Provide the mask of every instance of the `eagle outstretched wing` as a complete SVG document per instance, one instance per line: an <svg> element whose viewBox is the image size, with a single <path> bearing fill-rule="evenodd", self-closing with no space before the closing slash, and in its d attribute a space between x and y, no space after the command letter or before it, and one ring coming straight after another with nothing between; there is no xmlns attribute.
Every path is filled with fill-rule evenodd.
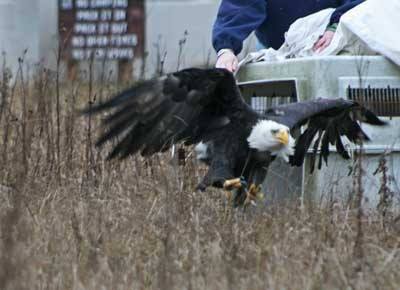
<svg viewBox="0 0 400 290"><path fill-rule="evenodd" d="M342 142L342 136L346 136L351 142L356 143L369 140L368 136L365 134L359 124L360 121L368 124L381 126L387 124L379 119L375 114L359 104L350 100L338 99L318 99L314 100L277 106L264 111L267 118L283 124L287 126L291 129L295 129L307 124L307 129L296 139L295 152L290 164L298 166L302 165L306 154L313 141L313 152L311 156L311 172L313 171L317 153L320 149L320 156L317 168L321 169L322 159L327 163L327 159L329 154L329 144L336 146L336 150L343 158L348 159L349 155Z"/></svg>
<svg viewBox="0 0 400 290"><path fill-rule="evenodd" d="M257 114L243 100L238 89L233 75L225 69L187 69L162 77L144 82L122 92L104 103L87 108L83 113L92 114L107 111L112 112L103 119L103 124L106 130L96 143L99 146L111 139L117 138L117 143L109 155L110 159L115 157L124 158L131 154L140 151L143 156L167 150L174 143L185 140L185 144L192 144L207 139L209 135L226 125L233 118L257 118Z"/></svg>

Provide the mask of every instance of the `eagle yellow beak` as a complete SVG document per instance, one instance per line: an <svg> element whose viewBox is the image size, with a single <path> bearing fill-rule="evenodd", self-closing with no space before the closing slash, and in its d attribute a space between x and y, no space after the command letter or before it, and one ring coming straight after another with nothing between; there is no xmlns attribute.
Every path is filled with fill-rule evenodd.
<svg viewBox="0 0 400 290"><path fill-rule="evenodd" d="M280 130L279 131L276 135L275 134L277 140L281 143L285 145L287 145L289 142L289 134L286 130L282 129Z"/></svg>

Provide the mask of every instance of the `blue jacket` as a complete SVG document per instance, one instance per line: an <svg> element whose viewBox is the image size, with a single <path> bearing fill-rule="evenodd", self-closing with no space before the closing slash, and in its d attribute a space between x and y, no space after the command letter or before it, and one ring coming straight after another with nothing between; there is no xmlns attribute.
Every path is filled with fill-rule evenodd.
<svg viewBox="0 0 400 290"><path fill-rule="evenodd" d="M297 19L327 8L336 8L330 20L330 24L339 22L340 16L350 9L364 1L362 0L304 0L300 1L292 0L222 0L215 23L214 22L212 41L216 51L225 48L231 48L237 55L242 49L242 43L253 30L258 39L264 46L277 49L284 43L284 34L292 23Z"/></svg>

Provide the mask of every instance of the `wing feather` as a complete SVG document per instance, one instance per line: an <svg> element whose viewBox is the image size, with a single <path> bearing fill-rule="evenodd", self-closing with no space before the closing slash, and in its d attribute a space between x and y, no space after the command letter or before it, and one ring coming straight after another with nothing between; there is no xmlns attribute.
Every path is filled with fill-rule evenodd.
<svg viewBox="0 0 400 290"><path fill-rule="evenodd" d="M103 121L104 131L97 141L99 147L108 141L116 139L115 145L108 158L124 158L139 151L144 155L149 155L166 150L174 143L184 140L187 145L209 137L210 132L218 131L226 125L224 120L239 119L243 122L253 122L260 116L251 109L244 101L237 87L234 76L226 70L220 69L187 69L157 79L146 81L122 92L104 103L95 105L82 111L86 114L107 113Z"/></svg>
<svg viewBox="0 0 400 290"><path fill-rule="evenodd" d="M316 100L294 103L278 106L270 109L265 112L265 117L287 126L291 129L299 128L305 125L308 126L303 133L297 138L295 148L295 153L293 158L291 158L291 164L298 166L302 165L309 148L314 140L313 149L311 160L311 173L314 169L314 164L316 160L316 153L320 148L320 154L318 164L319 169L322 165L322 159L327 165L329 153L329 144L336 146L337 151L343 158L347 159L350 157L347 151L343 145L342 138L344 136L354 143L359 143L365 141L369 141L369 137L362 129L358 122L364 122L371 125L383 126L387 124L378 118L375 114L356 102L342 99L318 99ZM321 134L315 139L316 133Z"/></svg>

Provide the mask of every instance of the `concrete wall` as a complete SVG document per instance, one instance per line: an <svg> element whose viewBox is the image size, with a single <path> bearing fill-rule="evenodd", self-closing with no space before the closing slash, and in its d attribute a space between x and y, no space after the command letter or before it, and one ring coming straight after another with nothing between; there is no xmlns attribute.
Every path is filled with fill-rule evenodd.
<svg viewBox="0 0 400 290"><path fill-rule="evenodd" d="M215 53L212 49L211 42L211 31L219 3L219 1L207 0L199 1L194 0L190 1L148 1L146 7L146 16L147 20L146 25L146 49L149 53L147 61L148 74L153 74L157 66L157 59L158 49L162 54L166 53L165 68L168 71L176 70L178 63L179 42L184 36L185 30L188 33L186 42L183 47L183 51L181 61L181 67L196 65L202 65L206 63L209 56L214 57Z"/></svg>
<svg viewBox="0 0 400 290"><path fill-rule="evenodd" d="M28 62L36 62L39 58L39 17L39 0L0 0L0 50L5 53L8 65L12 67L14 71L18 66L18 57L22 56L25 49L27 49L26 60Z"/></svg>
<svg viewBox="0 0 400 290"><path fill-rule="evenodd" d="M190 66L203 65L210 61L212 65L215 61L215 53L212 47L211 40L212 25L213 25L221 0L177 0L173 1L161 0L147 1L146 14L147 19L146 26L146 48L149 54L147 61L147 72L150 76L155 70L157 62L157 49L155 45L161 45L161 52L167 52L165 65L166 71L175 71L178 65L178 60L179 42L183 37L185 31L188 32L187 40L184 47L183 56L181 60L181 68ZM243 53L253 49L255 45L254 37L252 35L244 45Z"/></svg>
<svg viewBox="0 0 400 290"><path fill-rule="evenodd" d="M40 7L39 12L40 16L39 27L39 54L40 60L44 62L44 64L55 68L56 58L56 53L58 45L58 0L40 0Z"/></svg>

